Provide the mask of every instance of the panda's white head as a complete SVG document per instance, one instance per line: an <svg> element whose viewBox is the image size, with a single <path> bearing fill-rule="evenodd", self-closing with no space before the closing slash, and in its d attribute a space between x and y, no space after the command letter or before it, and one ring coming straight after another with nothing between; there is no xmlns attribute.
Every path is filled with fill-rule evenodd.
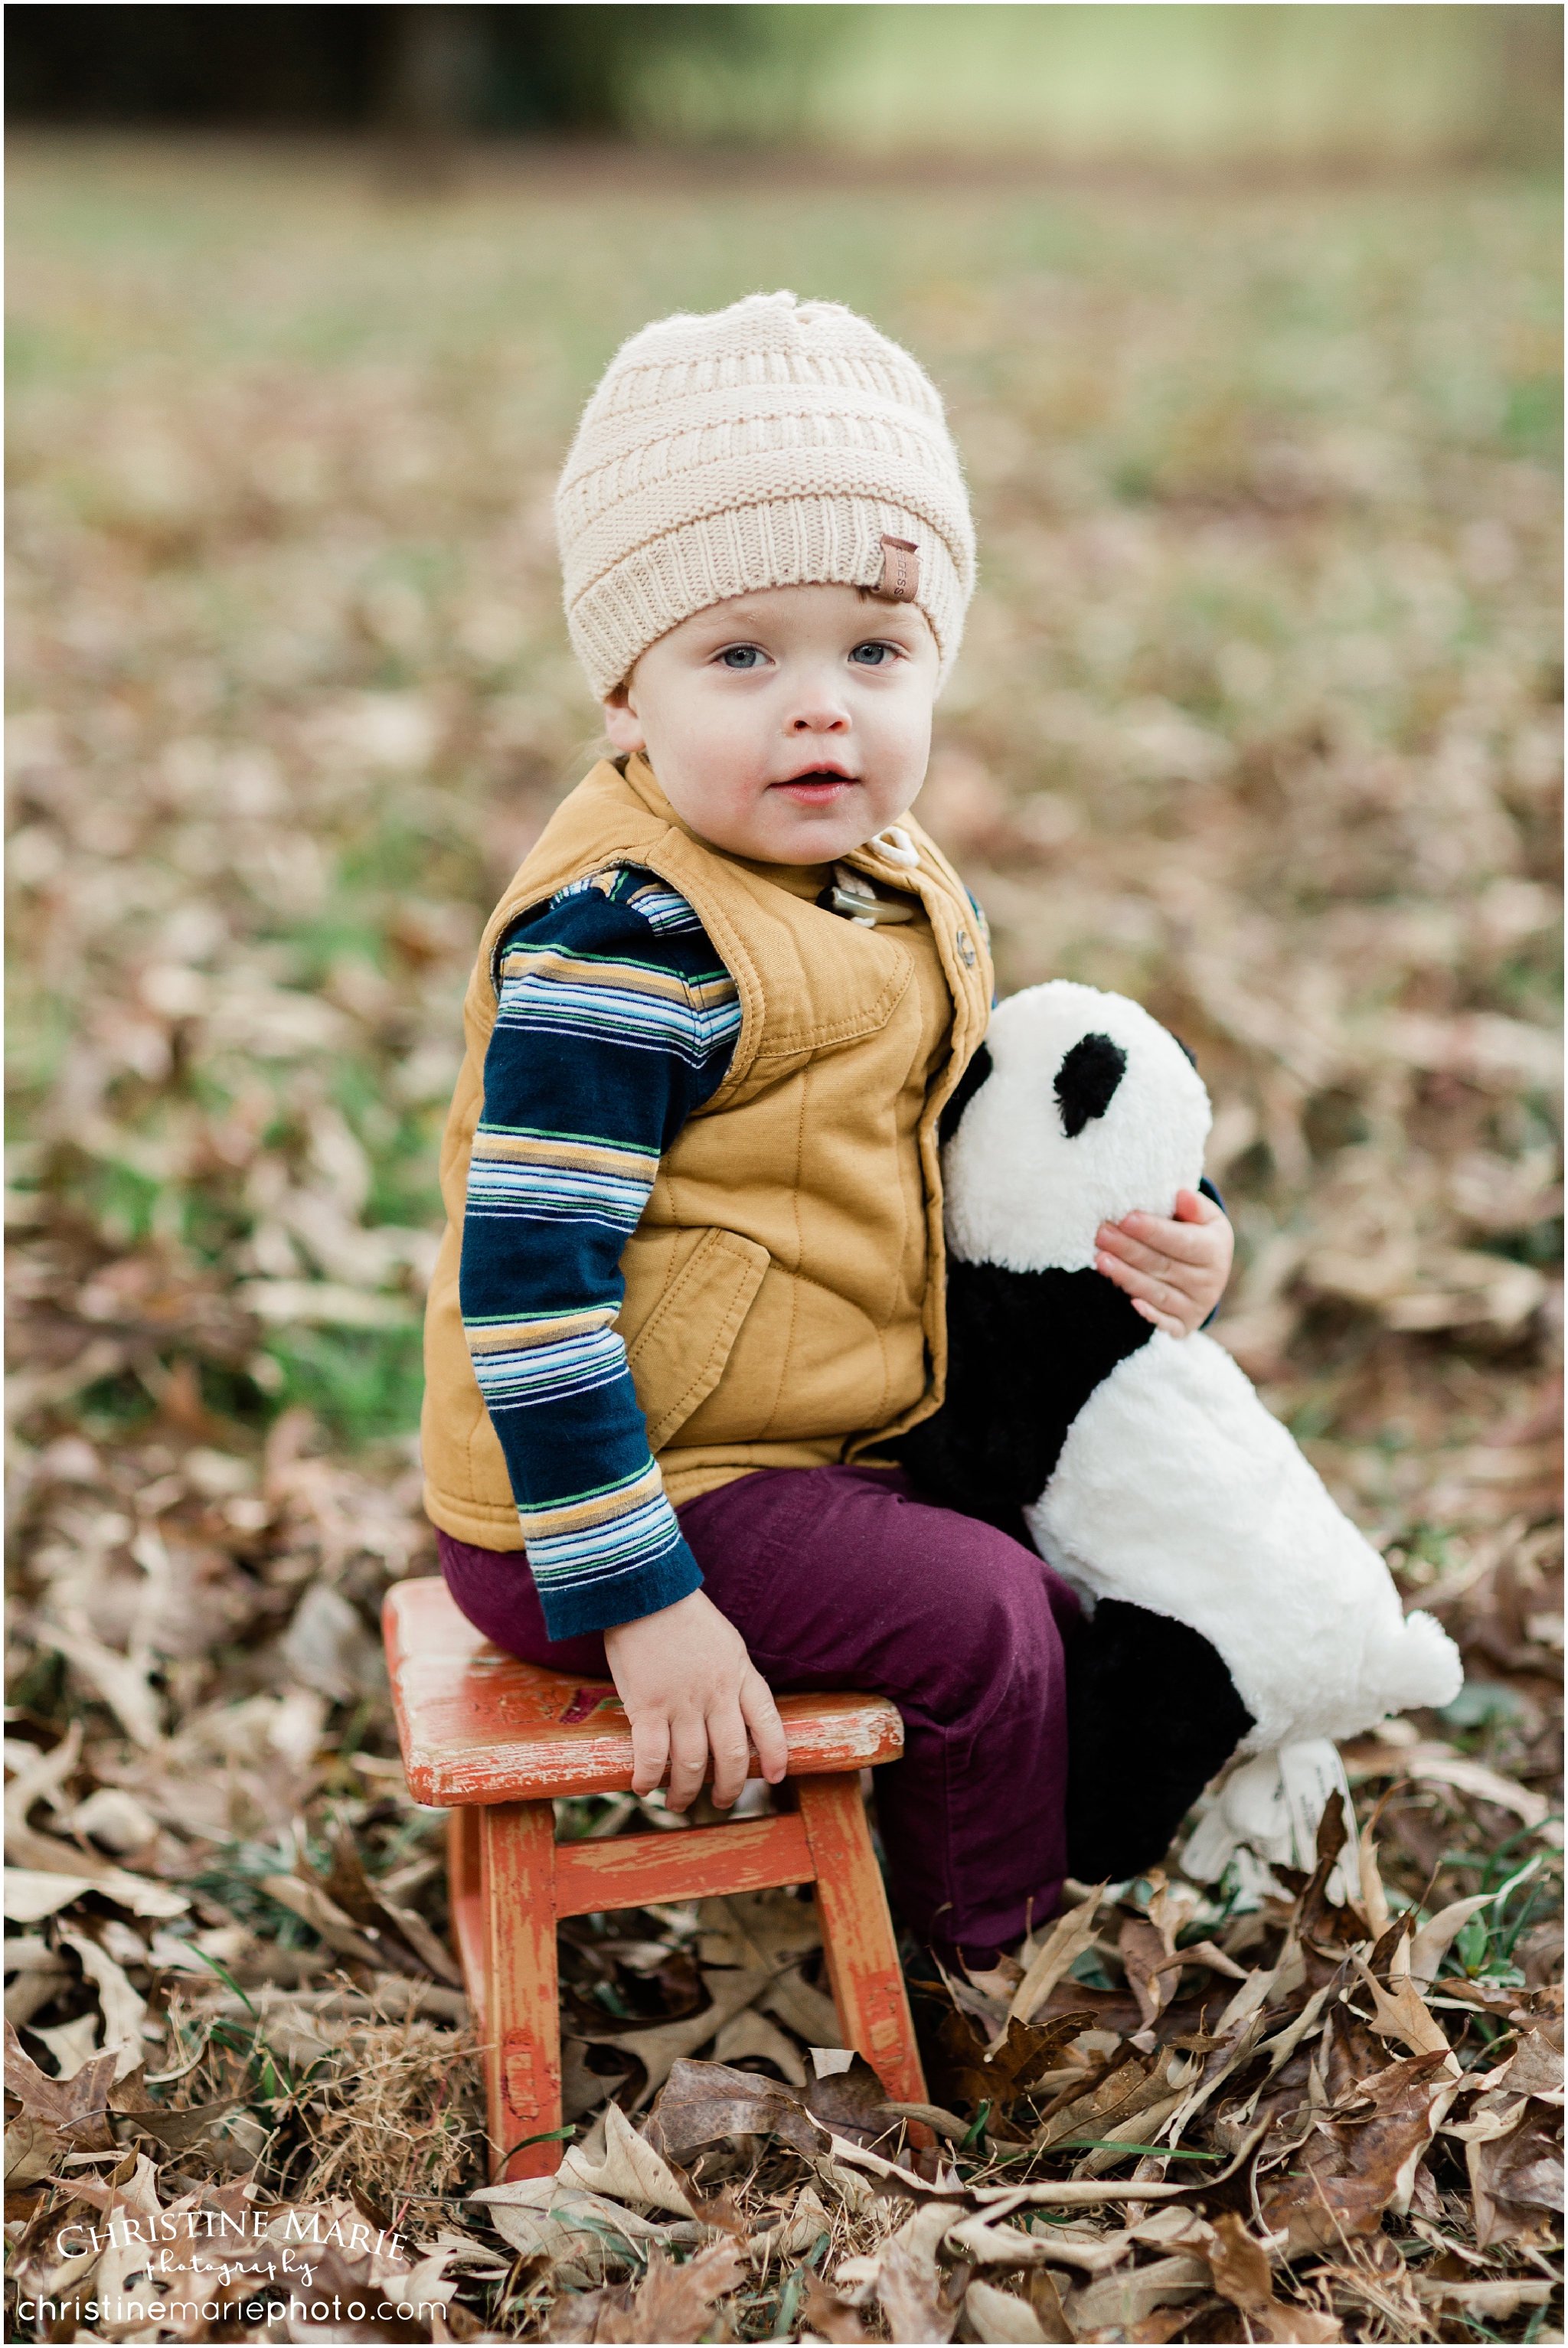
<svg viewBox="0 0 1568 2348"><path fill-rule="evenodd" d="M1137 1004L1083 985L1059 981L1027 989L1002 1003L992 1014L985 1045L944 1112L944 1179L946 1239L954 1258L1023 1271L1092 1268L1098 1227L1135 1209L1170 1215L1179 1189L1197 1187L1212 1118L1206 1089L1181 1045Z"/></svg>

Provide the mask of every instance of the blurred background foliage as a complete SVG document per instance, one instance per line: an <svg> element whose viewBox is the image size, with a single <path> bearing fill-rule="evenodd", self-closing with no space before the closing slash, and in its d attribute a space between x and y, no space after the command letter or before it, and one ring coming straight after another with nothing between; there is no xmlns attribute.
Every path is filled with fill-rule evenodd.
<svg viewBox="0 0 1568 2348"><path fill-rule="evenodd" d="M1556 1226L1551 1090L1556 793L1557 191L1496 170L1283 188L859 176L773 152L707 160L614 146L466 151L442 191L387 177L364 150L33 132L12 149L11 332L15 1207L43 1252L17 1262L59 1319L19 1337L104 1407L148 1412L170 1349L78 1347L67 1271L110 1255L214 1284L225 1340L197 1345L209 1406L243 1416L304 1401L349 1438L411 1427L418 1396L417 1306L431 1244L436 1142L457 1056L460 985L484 912L595 737L560 615L550 496L578 406L615 344L651 315L784 283L861 307L923 355L946 392L979 512L983 579L922 808L990 905L1006 987L1060 971L1145 995L1202 1049L1221 1112L1214 1155L1244 1242L1231 1341L1315 1434L1358 1416L1387 1451L1445 1423L1433 1357L1490 1418L1544 1358Z"/></svg>
<svg viewBox="0 0 1568 2348"><path fill-rule="evenodd" d="M942 155L1253 165L1479 160L1553 163L1561 125L1562 10L1551 5L12 5L5 13L9 109L13 118L384 129L411 136L539 132L633 139L646 144L758 146L791 141L822 151L894 159Z"/></svg>

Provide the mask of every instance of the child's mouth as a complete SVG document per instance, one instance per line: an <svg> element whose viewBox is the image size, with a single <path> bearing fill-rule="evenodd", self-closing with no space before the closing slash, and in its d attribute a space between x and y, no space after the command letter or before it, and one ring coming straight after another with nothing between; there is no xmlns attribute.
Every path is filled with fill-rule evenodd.
<svg viewBox="0 0 1568 2348"><path fill-rule="evenodd" d="M830 770L812 770L790 779L775 784L770 788L788 795L799 804L807 807L826 806L853 787L853 778Z"/></svg>

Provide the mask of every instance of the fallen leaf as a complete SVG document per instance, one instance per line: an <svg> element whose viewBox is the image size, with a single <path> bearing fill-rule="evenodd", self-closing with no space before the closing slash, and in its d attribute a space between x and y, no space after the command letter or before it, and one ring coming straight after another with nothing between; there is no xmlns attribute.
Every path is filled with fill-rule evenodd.
<svg viewBox="0 0 1568 2348"><path fill-rule="evenodd" d="M1074 2333L1066 2313L1061 2290L1057 2279L1043 2271L1037 2271L1029 2277L1029 2301L1044 2342L1065 2344L1073 2341Z"/></svg>
<svg viewBox="0 0 1568 2348"><path fill-rule="evenodd" d="M876 2143L889 2137L897 2124L887 2105L885 2087L871 2065L859 2053L830 2071L820 2071L806 2085L805 2106L811 2117L829 2133L860 2143Z"/></svg>
<svg viewBox="0 0 1568 2348"><path fill-rule="evenodd" d="M718 2064L682 2060L676 2061L645 2122L645 2143L667 2159L686 2163L696 2149L730 2135L758 2136L775 2134L809 2157L820 2150L822 2139L800 2096L790 2087L759 2075Z"/></svg>
<svg viewBox="0 0 1568 2348"><path fill-rule="evenodd" d="M1493 2281L1453 2281L1418 2275L1413 2279L1416 2294L1424 2304L1452 2310L1461 2317L1506 2322L1525 2306L1543 2306L1549 2302L1557 2286L1551 2281L1533 2281L1520 2277L1501 2278Z"/></svg>
<svg viewBox="0 0 1568 2348"><path fill-rule="evenodd" d="M795 2044L775 2024L753 2008L744 2011L722 2026L714 2042L714 2060L720 2064L733 2064L749 2057L771 2062L792 2085L804 2086L808 2075Z"/></svg>
<svg viewBox="0 0 1568 2348"><path fill-rule="evenodd" d="M1448 1904L1411 1935L1404 1949L1406 1969L1418 1992L1429 1991L1437 1976L1440 1963L1453 1941L1469 1919L1493 1903L1496 1894L1481 1894Z"/></svg>
<svg viewBox="0 0 1568 2348"><path fill-rule="evenodd" d="M74 1720L55 1746L40 1750L23 1746L20 1752L7 1740L5 1766L15 1772L4 1787L4 1817L7 1834L28 1828L31 1810L38 1801L46 1801L57 1813L70 1805L62 1799L61 1790L77 1769L81 1751L83 1731L80 1720Z"/></svg>
<svg viewBox="0 0 1568 2348"><path fill-rule="evenodd" d="M311 1926L329 1947L363 1963L377 1966L386 1962L387 1951L356 1930L350 1919L316 1882L288 1874L275 1873L261 1878L261 1889Z"/></svg>
<svg viewBox="0 0 1568 2348"><path fill-rule="evenodd" d="M1262 2337L1279 2343L1337 2343L1345 2337L1342 2325L1336 2317L1295 2303L1276 2301L1269 2309L1258 2312L1251 2320Z"/></svg>
<svg viewBox="0 0 1568 2348"><path fill-rule="evenodd" d="M600 2164L589 2163L580 2147L569 2146L557 2172L557 2186L575 2185L606 2199L663 2209L686 2219L693 2215L687 2195L659 2152L636 2131L617 2105L611 2103L605 2113L605 2157ZM737 2073L731 2075L751 2082L752 2075Z"/></svg>
<svg viewBox="0 0 1568 2348"><path fill-rule="evenodd" d="M118 2054L112 2050L91 2057L68 2081L52 2080L36 2066L24 2050L9 2020L5 2024L5 2082L7 2092L18 2098L26 2114L42 2120L70 2140L75 2149L82 2151L109 2150L115 2143L105 2116L118 2064Z"/></svg>
<svg viewBox="0 0 1568 2348"><path fill-rule="evenodd" d="M988 2343L1038 2343L1049 2338L1029 2302L976 2279L969 2283L964 2299L964 2315L967 2325L978 2341Z"/></svg>
<svg viewBox="0 0 1568 2348"><path fill-rule="evenodd" d="M615 2034L583 2031L579 2034L587 2044L610 2045L620 2053L633 2054L644 2066L647 2076L637 2103L647 2101L669 2075L676 2061L696 2054L733 2015L750 2006L773 1978L762 1969L743 1972L714 1971L703 1972L702 1981L710 2001L707 2006L684 2020Z"/></svg>
<svg viewBox="0 0 1568 2348"><path fill-rule="evenodd" d="M65 2024L47 2027L36 2021L29 2025L32 2034L46 2047L55 2063L57 2079L71 2080L98 2051L101 2035L101 2017L91 2011ZM112 2049L118 2061L125 2050Z"/></svg>
<svg viewBox="0 0 1568 2348"><path fill-rule="evenodd" d="M562 2047L562 2096L563 2122L573 2122L618 2093L632 2075L627 2071L602 2075L591 2069L585 2060L585 2041L565 2036Z"/></svg>
<svg viewBox="0 0 1568 2348"><path fill-rule="evenodd" d="M1480 2248L1540 2233L1548 2213L1562 2214L1564 2205L1564 2167L1559 2122L1550 2128L1529 2116L1532 2108L1528 2103L1520 2106L1520 2124L1500 2137L1466 2147L1474 2206L1476 2240Z"/></svg>
<svg viewBox="0 0 1568 2348"><path fill-rule="evenodd" d="M977 2105L985 2100L1002 2112L1050 2073L1066 2049L1096 2022L1093 2011L1083 2007L1042 2023L1026 2024L1009 2016L1001 2042L989 2053L966 2017L954 2008L944 2019L940 2033L943 2050L953 2070L952 2092L960 2099Z"/></svg>
<svg viewBox="0 0 1568 2348"><path fill-rule="evenodd" d="M1027 2024L1079 1955L1091 1945L1095 1936L1094 1921L1106 1889L1102 1883L1081 1902L1056 1921L1015 1991L1003 2026L986 2050L989 2056L1002 2044L1013 2022Z"/></svg>
<svg viewBox="0 0 1568 2348"><path fill-rule="evenodd" d="M832 2048L842 2046L841 2033L833 2000L804 1981L798 1966L782 1972L756 2001L758 2008L773 2015L810 2045Z"/></svg>
<svg viewBox="0 0 1568 2348"><path fill-rule="evenodd" d="M1360 1744L1346 1755L1346 1772L1353 1785L1379 1777L1396 1776L1419 1782L1445 1785L1510 1811L1528 1828L1537 1828L1551 1811L1547 1797L1442 1745L1423 1743L1411 1747L1387 1748Z"/></svg>
<svg viewBox="0 0 1568 2348"><path fill-rule="evenodd" d="M1157 2260L1145 2267L1119 2269L1073 2291L1068 2302L1067 2313L1078 2338L1117 2325L1124 2330L1143 2321L1157 2309L1191 2300L1208 2289L1210 2270L1203 2258L1184 2254Z"/></svg>
<svg viewBox="0 0 1568 2348"><path fill-rule="evenodd" d="M1443 2031L1408 1975L1398 1976L1388 1991L1384 1989L1358 1952L1352 1952L1350 1960L1376 2006L1373 2028L1384 2035L1395 2037L1418 2054L1442 2056L1446 2066L1457 2078L1460 2067Z"/></svg>
<svg viewBox="0 0 1568 2348"><path fill-rule="evenodd" d="M802 2312L806 2324L820 2338L833 2343L851 2343L863 2342L868 2336L861 2316L852 2305L830 2290L814 2271L807 2271Z"/></svg>
<svg viewBox="0 0 1568 2348"><path fill-rule="evenodd" d="M887 2323L889 2338L895 2343L944 2343L951 2340L957 2320L957 2307L946 2299L934 2262L922 2258L907 2243L894 2240L882 2260L876 2285L878 2300Z"/></svg>
<svg viewBox="0 0 1568 2348"><path fill-rule="evenodd" d="M6 1867L4 1872L3 1902L5 1915L20 1923L39 1921L91 1890L140 1916L167 1919L188 1913L191 1900L175 1890L64 1846L46 1847L47 1838L30 1833L26 1838L26 1854L34 1863L28 1867ZM22 1837L11 1836L8 1847L15 1852L22 1843Z"/></svg>
<svg viewBox="0 0 1568 2348"><path fill-rule="evenodd" d="M380 1641L374 1639L347 1599L324 1581L315 1581L308 1587L282 1643L282 1651L299 1680L335 1702L348 1703L376 1693L386 1684L386 1667Z"/></svg>
<svg viewBox="0 0 1568 2348"><path fill-rule="evenodd" d="M107 2046L119 2050L118 2077L122 2077L141 2060L141 2025L148 2010L147 2000L135 1989L125 1972L100 1946L79 1932L61 1931L60 1943L74 1950L82 1963L84 1974L98 1993Z"/></svg>
<svg viewBox="0 0 1568 2348"><path fill-rule="evenodd" d="M523 2255L543 2254L557 2263L571 2260L588 2264L596 2274L603 2269L605 2252L617 2257L616 2242L631 2246L677 2245L700 2240L700 2230L694 2220L657 2221L624 2204L562 2180L557 2175L476 2189L469 2198L484 2206L498 2233ZM622 2261L633 2255L629 2248Z"/></svg>
<svg viewBox="0 0 1568 2348"><path fill-rule="evenodd" d="M1146 2029L1154 2024L1179 1985L1177 1971L1169 1967L1171 1953L1161 1932L1141 1918L1124 1918L1118 1937L1118 1946L1129 1984L1138 2003L1141 2023Z"/></svg>
<svg viewBox="0 0 1568 2348"><path fill-rule="evenodd" d="M161 1705L150 1680L156 1660L150 1651L128 1656L115 1653L92 1635L84 1625L40 1624L46 1641L62 1653L119 1718L134 1743L149 1749L158 1744L162 1732Z"/></svg>
<svg viewBox="0 0 1568 2348"><path fill-rule="evenodd" d="M738 2281L745 2262L732 2244L717 2244L696 2252L686 2264L676 2264L655 2249L650 2251L647 2270L624 2309L610 2304L603 2309L596 2332L590 2335L600 2340L633 2343L680 2343L697 2340L711 2325L714 2302Z"/></svg>
<svg viewBox="0 0 1568 2348"><path fill-rule="evenodd" d="M5 2129L5 2180L7 2189L18 2188L43 2178L64 2154L75 2148L74 2141L36 2113L24 2110Z"/></svg>
<svg viewBox="0 0 1568 2348"><path fill-rule="evenodd" d="M1051 2227L1037 2234L981 2216L962 2218L948 2228L946 2243L975 2265L1026 2271L1048 2264L1068 2264L1093 2275L1106 2271L1131 2253L1135 2241L1131 2232L1108 2237L1099 2234L1080 2238L1061 2227Z"/></svg>
<svg viewBox="0 0 1568 2348"><path fill-rule="evenodd" d="M777 1970L793 1961L797 1962L821 1946L820 1930L813 1903L785 1889L728 1895L702 1900L698 1910L700 1931L696 1953L702 1966Z"/></svg>
<svg viewBox="0 0 1568 2348"><path fill-rule="evenodd" d="M1233 2212L1224 2212L1212 2222L1213 2243L1208 2254L1216 2289L1227 2299L1246 2312L1262 2312L1275 2303L1269 2253Z"/></svg>
<svg viewBox="0 0 1568 2348"><path fill-rule="evenodd" d="M1325 2116L1283 2169L1273 2171L1259 2186L1260 2217L1271 2231L1287 2230L1289 2256L1309 2249L1334 2251L1344 2240L1378 2232L1385 2211L1408 2209L1418 2163L1452 2096L1446 2050L1405 2060L1359 2084L1354 2094L1373 2107L1366 2117Z"/></svg>

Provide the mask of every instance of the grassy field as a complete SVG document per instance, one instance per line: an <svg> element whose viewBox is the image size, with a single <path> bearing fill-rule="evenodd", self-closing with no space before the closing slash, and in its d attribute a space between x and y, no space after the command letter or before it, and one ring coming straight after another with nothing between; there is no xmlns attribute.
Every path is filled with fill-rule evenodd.
<svg viewBox="0 0 1568 2348"><path fill-rule="evenodd" d="M48 1797L57 1828L110 1790L143 1824L54 1849L112 1851L195 1900L160 1955L92 1896L48 1926L86 1931L168 2037L170 1941L197 1931L240 1983L294 1984L342 1957L258 1886L346 1828L374 1871L408 1869L440 1922L421 1818L396 1803L372 1630L384 1581L429 1558L413 1471L419 1297L434 1249L435 1148L458 1058L460 994L484 914L597 738L559 613L550 495L578 407L610 351L647 317L781 284L861 307L920 354L947 396L978 511L982 582L920 808L990 911L1004 991L1059 973L1139 994L1195 1049L1218 1108L1212 1162L1240 1233L1237 1282L1219 1330L1402 1578L1465 1643L1470 1681L1459 1704L1353 1748L1352 1782L1377 1798L1389 1897L1429 1912L1540 1856L1532 1882L1470 1928L1448 1969L1533 1995L1556 1976L1550 1891L1562 1619L1553 1468L1560 1195L1554 1102L1559 734L1558 204L1551 187L1487 178L1268 191L833 180L825 170L583 151L484 166L438 200L389 192L364 156L17 139L11 153L11 1242L15 1718L45 1754L76 1721L88 1737ZM326 2127L234 2057L251 2147L297 2187ZM80 2057L109 2006L76 1955L30 2019ZM1439 2295L1348 2337L1470 2336ZM325 2090L339 2188L354 2125L382 2126L341 2085ZM374 2192L458 2190L461 2144L439 2169L377 2170ZM508 2329L539 2330L551 2296L513 2275ZM1548 2336L1525 2300L1485 2336ZM435 2073L407 2056L409 2113ZM416 2025L449 2044L438 1994Z"/></svg>
<svg viewBox="0 0 1568 2348"><path fill-rule="evenodd" d="M621 123L651 144L684 139L726 145L810 145L889 159L1011 155L1059 161L1181 164L1195 170L1361 167L1485 160L1551 169L1561 148L1561 27L1544 9L1522 7L1245 5L990 5L748 6L717 26L670 8L650 40L647 10L622 19L608 73Z"/></svg>

